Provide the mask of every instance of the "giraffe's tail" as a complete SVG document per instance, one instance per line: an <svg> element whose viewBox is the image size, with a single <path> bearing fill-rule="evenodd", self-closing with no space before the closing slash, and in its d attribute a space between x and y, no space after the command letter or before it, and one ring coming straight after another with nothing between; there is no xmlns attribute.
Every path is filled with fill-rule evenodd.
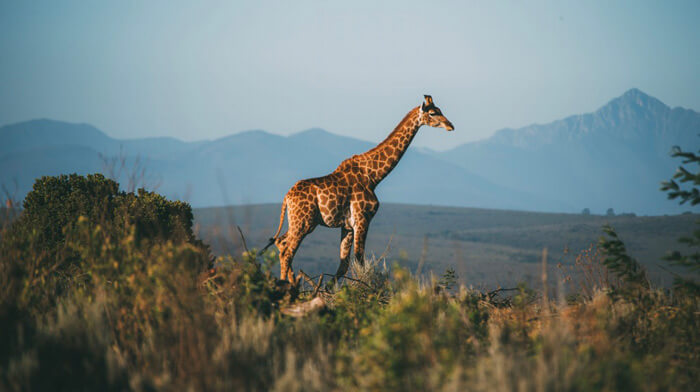
<svg viewBox="0 0 700 392"><path fill-rule="evenodd" d="M279 225L277 231L273 237L269 239L269 241L267 245L258 253L261 254L275 242L279 235L283 226L285 214L287 208L286 195L285 197L282 204L279 222Z"/></svg>

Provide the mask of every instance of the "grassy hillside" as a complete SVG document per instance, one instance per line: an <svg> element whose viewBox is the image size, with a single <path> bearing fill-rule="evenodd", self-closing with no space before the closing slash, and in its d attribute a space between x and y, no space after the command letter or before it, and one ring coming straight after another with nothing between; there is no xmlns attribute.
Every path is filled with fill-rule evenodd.
<svg viewBox="0 0 700 392"><path fill-rule="evenodd" d="M671 284L671 275L658 267L662 257L669 249L679 249L678 238L692 231L698 214L642 217L544 213L466 208L409 205L383 203L371 225L367 247L369 254L384 255L391 265L394 261L414 272L425 254L422 272L440 275L448 268L454 268L463 284L492 288L498 286L511 287L520 282L537 280L540 272L539 262L544 248L548 248L553 273L569 274L578 254L597 242L602 233L601 226L606 223L611 224L626 242L629 252L648 268L652 279L659 285ZM212 245L215 253L242 252L242 243L235 225L240 226L250 247L263 247L276 229L279 216L279 205L266 204L202 209L194 209L196 228L202 238ZM305 239L294 261L294 266L310 273L334 273L338 264L339 230L320 227ZM562 263L563 269L556 268L556 263Z"/></svg>
<svg viewBox="0 0 700 392"><path fill-rule="evenodd" d="M565 278L554 273L558 258L528 259L527 252L537 256L540 246L561 246L561 240L588 242L587 227L597 227L605 218L498 211L387 205L376 224L377 237L396 230L396 246L420 248L422 238L428 238L424 268L439 269L451 241L483 250L481 257L493 257L492 269L507 267L536 276L515 289L476 290L457 283L450 272L428 279L397 266L386 268L394 257L410 265L406 250L388 251L392 256L367 259L364 268L354 265L349 275L336 284L315 275L294 284L279 281L273 276L278 268L274 253L267 252L260 258L225 240L214 245L230 248L213 259L207 242L197 237L190 205L141 190L138 193L120 191L118 184L99 175L45 177L35 183L20 212L10 203L0 210L0 390L134 390L135 391L230 390L260 391L649 391L692 390L700 375L699 313L696 275L670 289L659 288L647 280L645 268L630 258L611 230L600 247L606 252L582 251L571 266L576 273ZM249 233L262 224L253 222L276 220L276 206L197 211L200 232L216 240L218 229L235 229L236 219ZM654 231L680 232L686 221L696 216L610 219L638 241L654 245ZM305 255L331 245L322 242L329 231L309 239ZM260 237L273 228L260 228ZM472 267L465 255L463 268ZM234 236L223 230L219 238ZM568 236L565 227L580 235ZM523 258L508 261L516 252Z"/></svg>

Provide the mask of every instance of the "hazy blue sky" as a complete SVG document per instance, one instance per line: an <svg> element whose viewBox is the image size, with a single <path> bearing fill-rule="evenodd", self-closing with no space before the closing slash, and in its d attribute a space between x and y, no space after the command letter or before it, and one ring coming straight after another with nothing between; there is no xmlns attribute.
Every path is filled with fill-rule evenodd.
<svg viewBox="0 0 700 392"><path fill-rule="evenodd" d="M312 127L379 142L410 108L420 103L423 93L430 93L456 127L454 134L425 127L415 144L441 149L485 137L500 128L547 122L569 115L593 110L634 86L672 105L700 110L700 1L557 1L545 2L523 1L368 1L199 2L153 1L74 2L62 1L0 1L0 125L41 117L93 124L116 138L168 135L187 140L210 139L251 128L286 134Z"/></svg>

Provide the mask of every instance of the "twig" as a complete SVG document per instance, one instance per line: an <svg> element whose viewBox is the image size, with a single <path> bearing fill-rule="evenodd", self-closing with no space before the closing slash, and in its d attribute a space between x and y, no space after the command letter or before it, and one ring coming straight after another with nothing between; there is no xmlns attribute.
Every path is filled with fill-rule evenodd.
<svg viewBox="0 0 700 392"><path fill-rule="evenodd" d="M497 289L487 293L487 296L491 299L494 297L500 292L513 291L517 291L521 289L517 288L505 288L507 289L501 288L499 288Z"/></svg>
<svg viewBox="0 0 700 392"><path fill-rule="evenodd" d="M679 274L666 268L660 264L656 264L656 266L664 271L669 273L675 276L676 277L681 277L683 276Z"/></svg>
<svg viewBox="0 0 700 392"><path fill-rule="evenodd" d="M258 253L258 256L262 255L275 241L274 238L270 238L270 239L267 245L261 249Z"/></svg>
<svg viewBox="0 0 700 392"><path fill-rule="evenodd" d="M547 281L548 277L547 270L547 266L548 248L544 246L542 253L542 270L541 274L542 286L542 294L543 308L547 309L548 297L548 283Z"/></svg>
<svg viewBox="0 0 700 392"><path fill-rule="evenodd" d="M318 296L317 295L321 288L324 276L322 275L321 275L316 286L312 295L312 297Z"/></svg>
<svg viewBox="0 0 700 392"><path fill-rule="evenodd" d="M418 265L416 272L416 276L420 277L425 260L426 260L428 247L428 237L429 236L425 235L423 241L423 247Z"/></svg>
<svg viewBox="0 0 700 392"><path fill-rule="evenodd" d="M304 271L300 269L299 273L308 284L315 290L316 288L313 281L309 276L309 275L304 272Z"/></svg>
<svg viewBox="0 0 700 392"><path fill-rule="evenodd" d="M390 237L390 238L384 251L380 256L380 259L384 259L388 254L391 248L391 244L395 233L395 230Z"/></svg>
<svg viewBox="0 0 700 392"><path fill-rule="evenodd" d="M314 290L303 290L298 292L300 293L298 294L312 294L312 297L315 297ZM319 289L318 293L324 293L331 294L331 292L325 289Z"/></svg>
<svg viewBox="0 0 700 392"><path fill-rule="evenodd" d="M228 236L233 237L233 230L232 228L235 224L235 218L233 214L233 206L230 202L224 177L221 169L217 169L216 174L218 183L222 197L226 206L224 211L226 212L225 216L228 226ZM231 239L233 245L235 248L235 244L232 237ZM224 242L226 248L228 248L227 242Z"/></svg>
<svg viewBox="0 0 700 392"><path fill-rule="evenodd" d="M242 241L243 246L247 254L248 252L249 254L249 249L248 249L246 241L242 231L239 225L236 225L237 228L240 234Z"/></svg>
<svg viewBox="0 0 700 392"><path fill-rule="evenodd" d="M364 282L360 280L346 276L341 276L342 278L362 284L371 290L375 291L374 290L371 286ZM334 277L336 276L333 274L332 274L325 273L321 275L323 276L325 275Z"/></svg>

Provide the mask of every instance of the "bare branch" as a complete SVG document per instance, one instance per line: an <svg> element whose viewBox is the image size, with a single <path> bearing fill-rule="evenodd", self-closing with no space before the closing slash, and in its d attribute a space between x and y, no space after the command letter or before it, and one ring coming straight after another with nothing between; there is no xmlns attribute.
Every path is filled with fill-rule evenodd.
<svg viewBox="0 0 700 392"><path fill-rule="evenodd" d="M248 252L249 254L249 249L248 249L246 241L243 233L239 225L236 225L237 228L240 234L243 246L247 254Z"/></svg>

